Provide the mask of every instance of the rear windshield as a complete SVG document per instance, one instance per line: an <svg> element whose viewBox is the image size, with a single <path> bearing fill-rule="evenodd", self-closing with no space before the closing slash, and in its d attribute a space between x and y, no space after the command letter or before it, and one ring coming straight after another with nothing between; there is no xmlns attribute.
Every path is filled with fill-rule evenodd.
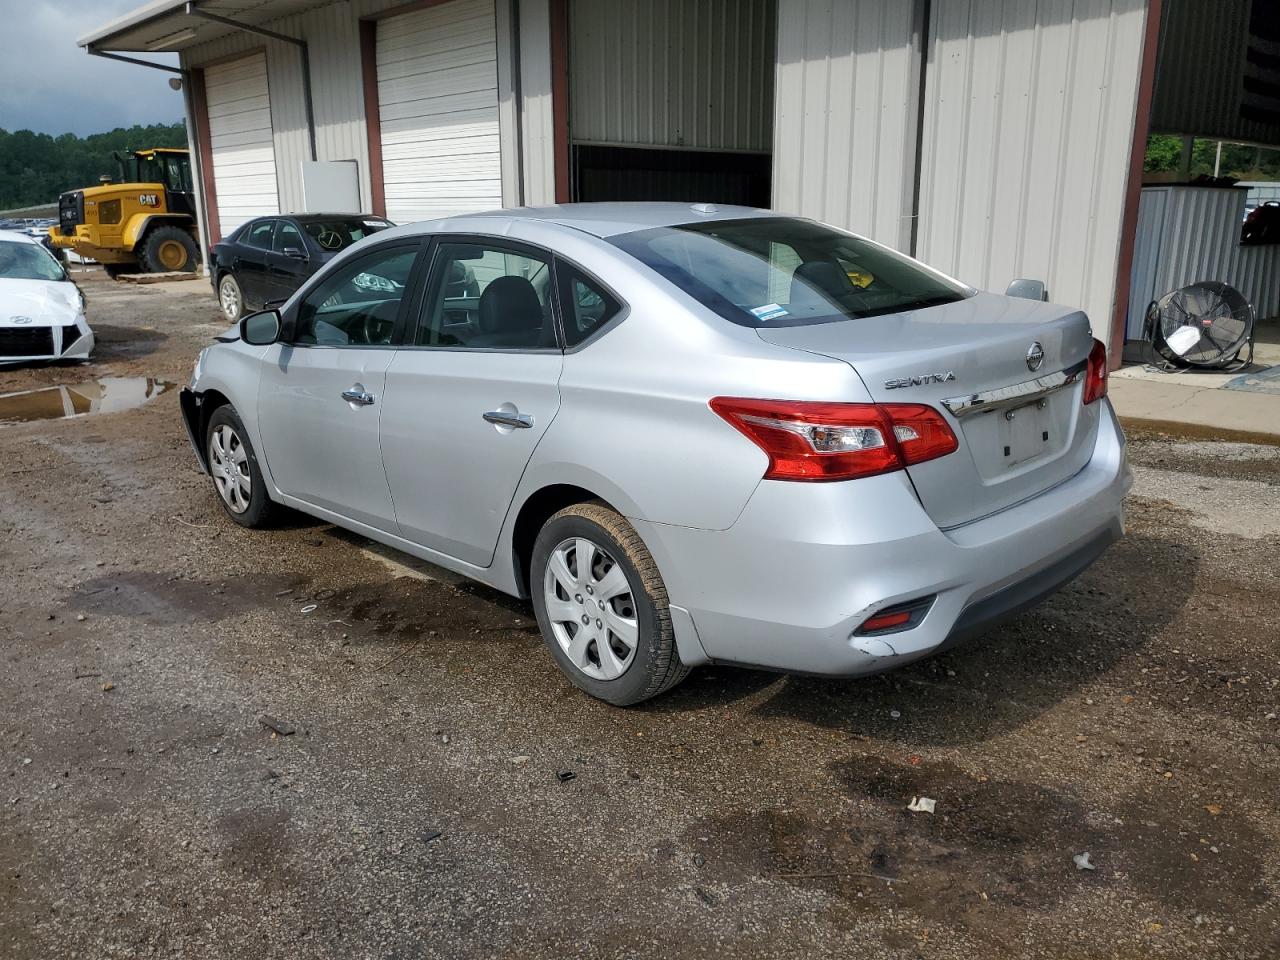
<svg viewBox="0 0 1280 960"><path fill-rule="evenodd" d="M817 324L923 308L963 300L970 291L881 246L813 222L788 218L762 218L679 225L629 233L609 238L611 242L726 319L745 326L770 327Z"/></svg>
<svg viewBox="0 0 1280 960"><path fill-rule="evenodd" d="M377 218L349 219L317 221L305 221L300 225L323 249L331 251L341 250L377 232L388 228L393 225L388 221Z"/></svg>
<svg viewBox="0 0 1280 960"><path fill-rule="evenodd" d="M58 281L65 280L66 275L59 263L40 245L33 243L6 241L0 241L0 279L12 279Z"/></svg>

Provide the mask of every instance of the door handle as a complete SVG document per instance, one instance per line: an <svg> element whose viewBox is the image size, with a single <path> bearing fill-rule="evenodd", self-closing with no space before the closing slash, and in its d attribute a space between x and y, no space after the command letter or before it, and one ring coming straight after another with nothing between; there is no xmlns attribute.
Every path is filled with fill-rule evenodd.
<svg viewBox="0 0 1280 960"><path fill-rule="evenodd" d="M350 389L342 391L341 396L345 401L361 406L365 406L372 405L375 401L375 396L368 392L358 385Z"/></svg>
<svg viewBox="0 0 1280 960"><path fill-rule="evenodd" d="M482 416L485 421L496 425L517 428L531 428L533 424L533 419L531 415L498 410L484 413Z"/></svg>

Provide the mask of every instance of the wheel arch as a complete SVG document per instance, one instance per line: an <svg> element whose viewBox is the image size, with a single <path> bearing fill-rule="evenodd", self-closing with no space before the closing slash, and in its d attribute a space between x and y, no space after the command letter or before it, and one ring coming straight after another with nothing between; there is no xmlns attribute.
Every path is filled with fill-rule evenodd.
<svg viewBox="0 0 1280 960"><path fill-rule="evenodd" d="M194 226L194 220L189 215L181 214L139 214L130 219L122 238L122 243L126 248L136 252L138 247L143 243L148 232L154 227L164 225L171 225L186 229L191 233Z"/></svg>
<svg viewBox="0 0 1280 960"><path fill-rule="evenodd" d="M598 502L617 510L607 499L584 487L567 483L554 483L537 489L527 497L521 505L513 524L511 542L513 575L520 596L527 599L530 594L530 574L533 546L540 530L553 515L566 507L577 503Z"/></svg>

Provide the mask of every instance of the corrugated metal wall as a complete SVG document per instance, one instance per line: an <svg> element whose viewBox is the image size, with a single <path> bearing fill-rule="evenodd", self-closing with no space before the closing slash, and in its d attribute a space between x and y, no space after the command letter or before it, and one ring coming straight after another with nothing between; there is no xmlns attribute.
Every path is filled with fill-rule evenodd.
<svg viewBox="0 0 1280 960"><path fill-rule="evenodd" d="M776 11L772 0L571 0L569 20L570 46L570 133L573 141L583 143L656 146L765 152L771 149L773 98L772 65Z"/></svg>
<svg viewBox="0 0 1280 960"><path fill-rule="evenodd" d="M1145 187L1142 192L1131 289L1131 303L1126 324L1126 338L1140 338L1147 303L1178 287L1203 280L1223 281L1240 290L1252 304L1259 319L1280 316L1280 245L1238 245L1246 192L1242 190L1177 187Z"/></svg>
<svg viewBox="0 0 1280 960"><path fill-rule="evenodd" d="M919 4L905 0L889 4L881 0L779 0L775 108L773 204L778 209L824 220L904 251L909 247L917 111L918 61L914 47Z"/></svg>
<svg viewBox="0 0 1280 960"><path fill-rule="evenodd" d="M1003 0L934 0L926 83L917 257L979 288L1002 292L1012 278L1027 277L1046 281L1052 301L1084 308L1104 340L1111 318L1145 28L1146 0L1042 0L1035 4Z"/></svg>
<svg viewBox="0 0 1280 960"><path fill-rule="evenodd" d="M1251 0L1162 0L1160 48L1153 99L1151 123L1153 131L1270 144L1280 143L1280 127L1246 120L1240 116Z"/></svg>

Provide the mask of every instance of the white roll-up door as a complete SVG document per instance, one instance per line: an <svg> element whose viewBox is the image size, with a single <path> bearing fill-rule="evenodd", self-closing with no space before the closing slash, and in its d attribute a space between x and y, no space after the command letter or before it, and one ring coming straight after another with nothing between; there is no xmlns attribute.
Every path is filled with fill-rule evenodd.
<svg viewBox="0 0 1280 960"><path fill-rule="evenodd" d="M220 231L224 237L249 218L279 213L273 137L265 54L259 53L234 61L205 68L204 75L214 181Z"/></svg>
<svg viewBox="0 0 1280 960"><path fill-rule="evenodd" d="M494 0L453 0L438 6L381 20L377 28L376 58L386 212L391 221L402 223L495 208L502 206Z"/></svg>

